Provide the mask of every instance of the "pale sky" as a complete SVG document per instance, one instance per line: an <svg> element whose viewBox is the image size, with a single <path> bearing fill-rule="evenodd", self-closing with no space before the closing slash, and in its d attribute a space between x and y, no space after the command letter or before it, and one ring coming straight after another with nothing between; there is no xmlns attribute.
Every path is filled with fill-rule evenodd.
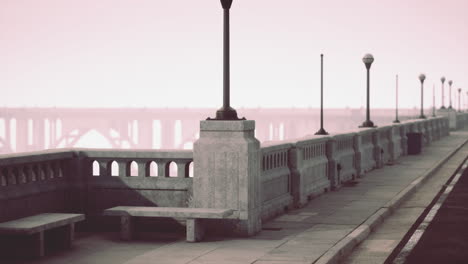
<svg viewBox="0 0 468 264"><path fill-rule="evenodd" d="M0 106L120 107L220 107L222 103L222 8L219 0L8 0L0 0ZM393 107L395 99L395 74L400 76L400 107L419 106L420 90L418 75L422 72L427 75L425 86L425 106L432 106L432 86L436 83L436 106L440 105L441 87L440 76L454 81L453 94L458 87L468 91L468 29L468 0L329 0L325 1L303 0L234 0L231 9L231 104L234 108L247 107L319 107L320 75L320 52L325 54L325 107L358 107L366 105L365 69L362 58L365 53L372 53L376 59L371 69L371 107Z"/></svg>

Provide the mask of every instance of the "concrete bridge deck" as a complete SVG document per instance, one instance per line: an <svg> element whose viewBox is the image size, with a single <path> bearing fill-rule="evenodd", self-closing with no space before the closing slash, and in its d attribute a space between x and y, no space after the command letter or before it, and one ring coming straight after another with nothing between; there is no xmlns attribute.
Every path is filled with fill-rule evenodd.
<svg viewBox="0 0 468 264"><path fill-rule="evenodd" d="M128 242L120 241L118 233L78 233L72 249L51 254L38 261L9 261L5 263L122 263L128 264L159 263L173 264L178 263L243 263L270 264L291 263L297 264L308 263L336 263L342 254L349 254L356 245L367 237L372 229L380 223L427 178L447 161L460 147L467 148L468 130L464 129L433 143L424 149L421 155L400 157L393 165L369 172L355 183L344 186L338 191L329 192L314 199L301 209L293 210L264 224L263 229L258 235L247 238L220 238L212 237L202 243L187 243L183 233L160 237L156 233L141 240ZM435 195L438 190L433 190Z"/></svg>

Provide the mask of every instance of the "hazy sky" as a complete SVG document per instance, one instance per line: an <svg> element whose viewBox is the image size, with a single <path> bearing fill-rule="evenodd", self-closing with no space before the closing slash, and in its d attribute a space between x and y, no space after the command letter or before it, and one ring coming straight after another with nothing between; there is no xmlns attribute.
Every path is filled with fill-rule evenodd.
<svg viewBox="0 0 468 264"><path fill-rule="evenodd" d="M222 103L222 10L220 0L0 0L0 106L151 107L219 107ZM468 0L321 0L234 0L231 9L231 101L232 107L306 107L319 105L320 73L320 53L325 53L325 107L357 107L365 105L365 67L361 60L364 54L370 52L376 58L371 70L371 106L376 107L394 107L395 73L400 75L401 107L419 106L420 90L418 76L420 72L426 73L425 106L432 105L432 85L436 84L437 106L440 102L441 86L439 78L443 75L455 82L453 88L468 88L468 29Z"/></svg>

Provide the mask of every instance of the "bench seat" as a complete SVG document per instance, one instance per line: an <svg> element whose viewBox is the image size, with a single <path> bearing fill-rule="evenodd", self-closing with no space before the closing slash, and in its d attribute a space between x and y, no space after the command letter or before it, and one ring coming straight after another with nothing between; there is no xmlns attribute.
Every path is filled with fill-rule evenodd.
<svg viewBox="0 0 468 264"><path fill-rule="evenodd" d="M16 236L19 235L35 235L35 242L36 246L35 251L35 255L40 257L44 256L44 231L58 227L67 226L65 236L66 240L65 242L67 246L71 246L72 242L74 239L74 223L84 220L85 216L81 214L47 213L43 213L6 222L0 223L0 235Z"/></svg>
<svg viewBox="0 0 468 264"><path fill-rule="evenodd" d="M131 240L134 232L132 217L159 217L182 218L186 218L186 238L188 242L196 242L202 240L205 228L202 222L203 219L223 219L228 218L233 214L234 210L230 209L200 208L161 207L151 207L129 206L118 206L104 210L103 215L110 216L121 216L121 238L124 240Z"/></svg>

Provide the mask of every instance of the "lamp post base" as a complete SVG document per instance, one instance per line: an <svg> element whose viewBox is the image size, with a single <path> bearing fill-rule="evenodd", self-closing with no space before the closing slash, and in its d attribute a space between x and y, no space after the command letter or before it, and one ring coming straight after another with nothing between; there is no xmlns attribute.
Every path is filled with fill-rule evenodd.
<svg viewBox="0 0 468 264"><path fill-rule="evenodd" d="M451 104L448 108L448 109L452 109L452 108Z"/></svg>
<svg viewBox="0 0 468 264"><path fill-rule="evenodd" d="M366 128L367 127L372 128L376 127L372 121L368 120L366 120L366 122L365 120L361 126L358 127L362 128Z"/></svg>
<svg viewBox="0 0 468 264"><path fill-rule="evenodd" d="M394 123L399 123L401 122L397 119L392 122Z"/></svg>
<svg viewBox="0 0 468 264"><path fill-rule="evenodd" d="M216 118L207 118L207 120L214 120L212 121L219 120L245 120L245 117L241 118L238 118L236 110L231 107L223 107L216 111Z"/></svg>
<svg viewBox="0 0 468 264"><path fill-rule="evenodd" d="M330 133L326 132L323 128L320 128L319 131L316 132L315 135L327 135Z"/></svg>
<svg viewBox="0 0 468 264"><path fill-rule="evenodd" d="M439 109L447 109L445 108L447 107L443 106Z"/></svg>
<svg viewBox="0 0 468 264"><path fill-rule="evenodd" d="M426 119L426 116L422 115L421 115L417 118L422 119Z"/></svg>

